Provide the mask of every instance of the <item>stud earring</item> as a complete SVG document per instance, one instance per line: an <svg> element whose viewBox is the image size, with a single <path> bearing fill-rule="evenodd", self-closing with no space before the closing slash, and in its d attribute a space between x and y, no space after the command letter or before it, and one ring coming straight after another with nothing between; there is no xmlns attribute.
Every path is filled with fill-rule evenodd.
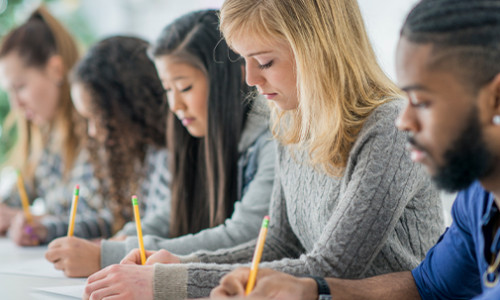
<svg viewBox="0 0 500 300"><path fill-rule="evenodd" d="M500 115L495 115L492 120L494 125L498 125L496 126L500 125Z"/></svg>

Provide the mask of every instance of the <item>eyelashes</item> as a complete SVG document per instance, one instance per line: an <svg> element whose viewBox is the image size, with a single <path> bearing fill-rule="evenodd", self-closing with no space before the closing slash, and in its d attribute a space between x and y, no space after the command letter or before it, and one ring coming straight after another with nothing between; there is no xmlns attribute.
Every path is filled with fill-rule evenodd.
<svg viewBox="0 0 500 300"><path fill-rule="evenodd" d="M181 90L181 92L186 92L191 90L193 86L191 85Z"/></svg>
<svg viewBox="0 0 500 300"><path fill-rule="evenodd" d="M185 88L180 90L181 93L190 91L193 87L193 85L191 85ZM172 89L170 88L166 88L168 89L164 89L165 93L168 93L172 91Z"/></svg>
<svg viewBox="0 0 500 300"><path fill-rule="evenodd" d="M267 69L271 67L273 63L273 60L271 60L271 61L265 64L261 65L259 63L259 68L262 70Z"/></svg>

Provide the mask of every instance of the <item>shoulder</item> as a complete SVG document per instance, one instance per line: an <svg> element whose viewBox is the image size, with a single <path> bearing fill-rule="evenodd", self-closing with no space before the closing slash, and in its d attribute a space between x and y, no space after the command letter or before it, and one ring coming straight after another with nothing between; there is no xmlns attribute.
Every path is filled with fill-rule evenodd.
<svg viewBox="0 0 500 300"><path fill-rule="evenodd" d="M383 104L373 110L366 120L358 135L353 147L353 151L358 148L361 148L368 143L375 143L385 145L383 148L391 147L396 144L404 148L407 134L398 130L395 124L397 118L404 105L404 101L401 99L394 99Z"/></svg>
<svg viewBox="0 0 500 300"><path fill-rule="evenodd" d="M400 113L404 106L404 100L396 98L381 105L375 109L373 111L367 119L363 127L362 131L366 131L368 129L383 129L393 131L398 131L395 125L395 121Z"/></svg>
<svg viewBox="0 0 500 300"><path fill-rule="evenodd" d="M146 154L145 161L149 163L156 164L161 164L165 162L167 160L168 156L168 150L164 147L157 147L149 146L146 152Z"/></svg>

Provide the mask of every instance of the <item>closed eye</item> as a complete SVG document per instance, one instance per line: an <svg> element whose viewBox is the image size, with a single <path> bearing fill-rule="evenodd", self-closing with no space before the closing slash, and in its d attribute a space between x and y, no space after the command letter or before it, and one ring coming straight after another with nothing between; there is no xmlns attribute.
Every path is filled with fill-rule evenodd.
<svg viewBox="0 0 500 300"><path fill-rule="evenodd" d="M193 86L191 85L181 90L181 92L186 92L191 90Z"/></svg>
<svg viewBox="0 0 500 300"><path fill-rule="evenodd" d="M273 60L271 60L271 61L265 64L261 65L259 63L259 68L262 69L267 69L271 67L273 63Z"/></svg>

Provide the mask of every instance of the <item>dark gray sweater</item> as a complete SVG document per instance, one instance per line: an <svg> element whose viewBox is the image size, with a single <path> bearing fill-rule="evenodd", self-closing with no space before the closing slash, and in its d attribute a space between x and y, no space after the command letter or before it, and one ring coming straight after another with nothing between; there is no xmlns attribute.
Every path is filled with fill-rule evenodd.
<svg viewBox="0 0 500 300"><path fill-rule="evenodd" d="M406 135L395 128L394 122L403 104L399 99L378 107L369 117L352 148L344 175L340 178L334 178L307 165L307 153L296 150L293 157L290 153L291 147L279 147L271 207L271 221L260 268L271 268L294 275L313 275L346 278L362 278L395 271L411 270L423 259L427 251L435 242L444 229L441 203L439 195L421 166L411 162L405 149ZM229 249L210 252L200 251L183 258L183 262L190 264L167 265L157 264L155 268L154 289L156 299L178 299L207 296L212 288L217 285L221 277L239 265L251 262L256 240Z"/></svg>

